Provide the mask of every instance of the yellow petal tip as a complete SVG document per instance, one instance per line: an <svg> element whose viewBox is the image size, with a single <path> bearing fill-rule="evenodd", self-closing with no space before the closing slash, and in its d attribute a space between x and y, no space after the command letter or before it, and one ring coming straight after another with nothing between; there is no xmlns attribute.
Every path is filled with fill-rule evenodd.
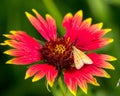
<svg viewBox="0 0 120 96"><path fill-rule="evenodd" d="M32 9L32 10L36 15L39 14L36 10L37 9Z"/></svg>
<svg viewBox="0 0 120 96"><path fill-rule="evenodd" d="M12 60L9 60L5 63L8 64L12 64Z"/></svg>
<svg viewBox="0 0 120 96"><path fill-rule="evenodd" d="M67 13L67 15L66 16L70 18L72 18L73 17L72 13Z"/></svg>
<svg viewBox="0 0 120 96"><path fill-rule="evenodd" d="M36 82L36 80L32 79L32 82Z"/></svg>
<svg viewBox="0 0 120 96"><path fill-rule="evenodd" d="M76 96L76 91L69 89L70 91L73 95L74 96Z"/></svg>
<svg viewBox="0 0 120 96"><path fill-rule="evenodd" d="M110 68L111 70L115 70L115 67L111 66Z"/></svg>
<svg viewBox="0 0 120 96"><path fill-rule="evenodd" d="M107 40L110 42L108 43L111 43L115 40L111 38Z"/></svg>
<svg viewBox="0 0 120 96"><path fill-rule="evenodd" d="M12 34L16 34L17 32L13 30L9 32Z"/></svg>
<svg viewBox="0 0 120 96"><path fill-rule="evenodd" d="M84 11L80 10L76 13L80 16L84 15L83 14L83 12Z"/></svg>
<svg viewBox="0 0 120 96"><path fill-rule="evenodd" d="M8 45L12 46L9 40L5 40L4 42L7 46Z"/></svg>
<svg viewBox="0 0 120 96"><path fill-rule="evenodd" d="M106 74L105 76L106 78L110 78L112 77L108 74Z"/></svg>
<svg viewBox="0 0 120 96"><path fill-rule="evenodd" d="M116 58L112 56L111 56L109 61L114 61L118 59Z"/></svg>
<svg viewBox="0 0 120 96"><path fill-rule="evenodd" d="M24 79L25 79L25 80L29 78L29 75L27 73Z"/></svg>
<svg viewBox="0 0 120 96"><path fill-rule="evenodd" d="M53 82L48 82L49 86L52 87L53 86Z"/></svg>
<svg viewBox="0 0 120 96"><path fill-rule="evenodd" d="M4 43L0 43L0 45L4 45L3 46L8 44Z"/></svg>
<svg viewBox="0 0 120 96"><path fill-rule="evenodd" d="M92 21L92 18L87 18L85 21L89 23L93 22Z"/></svg>
<svg viewBox="0 0 120 96"><path fill-rule="evenodd" d="M96 78L93 84L96 86L100 86L101 85L97 82Z"/></svg>
<svg viewBox="0 0 120 96"><path fill-rule="evenodd" d="M105 29L105 33L107 33L113 30L111 29Z"/></svg>
<svg viewBox="0 0 120 96"><path fill-rule="evenodd" d="M37 12L36 9L33 8L32 10L33 12Z"/></svg>
<svg viewBox="0 0 120 96"><path fill-rule="evenodd" d="M3 34L4 37L9 37L9 34Z"/></svg>
<svg viewBox="0 0 120 96"><path fill-rule="evenodd" d="M7 50L7 51L2 52L5 54L9 54L11 53Z"/></svg>
<svg viewBox="0 0 120 96"><path fill-rule="evenodd" d="M26 12L25 13L28 18L32 17L32 15L30 13Z"/></svg>
<svg viewBox="0 0 120 96"><path fill-rule="evenodd" d="M52 17L48 14L46 14L46 18L50 18Z"/></svg>
<svg viewBox="0 0 120 96"><path fill-rule="evenodd" d="M34 77L32 80L32 82L35 82L39 80L38 78Z"/></svg>
<svg viewBox="0 0 120 96"><path fill-rule="evenodd" d="M96 86L100 86L100 84L98 83L96 83Z"/></svg>
<svg viewBox="0 0 120 96"><path fill-rule="evenodd" d="M87 93L87 89L83 89L83 91L86 95Z"/></svg>
<svg viewBox="0 0 120 96"><path fill-rule="evenodd" d="M97 24L100 29L102 28L103 24L103 22L101 22Z"/></svg>

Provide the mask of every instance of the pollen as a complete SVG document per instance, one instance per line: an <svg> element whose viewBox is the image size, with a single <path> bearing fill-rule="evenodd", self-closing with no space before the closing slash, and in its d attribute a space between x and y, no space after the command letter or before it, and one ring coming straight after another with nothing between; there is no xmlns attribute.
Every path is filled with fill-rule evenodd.
<svg viewBox="0 0 120 96"><path fill-rule="evenodd" d="M63 54L64 53L66 49L64 45L62 44L58 44L60 45L56 45L54 51L56 52L54 53Z"/></svg>

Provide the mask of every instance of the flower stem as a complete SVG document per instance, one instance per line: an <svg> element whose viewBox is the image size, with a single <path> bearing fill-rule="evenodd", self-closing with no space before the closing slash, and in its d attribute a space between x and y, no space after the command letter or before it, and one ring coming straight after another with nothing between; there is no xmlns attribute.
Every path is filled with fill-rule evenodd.
<svg viewBox="0 0 120 96"><path fill-rule="evenodd" d="M61 77L59 77L58 82L58 83L63 94L63 96L66 96L64 86L63 86Z"/></svg>

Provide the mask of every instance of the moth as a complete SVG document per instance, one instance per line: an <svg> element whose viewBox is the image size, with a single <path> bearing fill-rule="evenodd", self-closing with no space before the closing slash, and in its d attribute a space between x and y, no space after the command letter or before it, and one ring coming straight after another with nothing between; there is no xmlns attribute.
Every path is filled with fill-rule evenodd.
<svg viewBox="0 0 120 96"><path fill-rule="evenodd" d="M76 69L78 69L82 68L84 64L92 64L93 62L85 53L78 49L74 46L73 47L73 54L75 66Z"/></svg>

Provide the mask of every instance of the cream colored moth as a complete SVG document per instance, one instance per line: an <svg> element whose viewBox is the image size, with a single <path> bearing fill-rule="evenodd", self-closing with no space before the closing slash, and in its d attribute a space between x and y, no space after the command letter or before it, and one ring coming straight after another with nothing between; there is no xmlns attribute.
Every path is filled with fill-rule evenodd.
<svg viewBox="0 0 120 96"><path fill-rule="evenodd" d="M75 66L76 70L77 69L83 68L81 67L85 64L92 64L93 62L85 53L78 49L74 46L73 47L73 54Z"/></svg>

